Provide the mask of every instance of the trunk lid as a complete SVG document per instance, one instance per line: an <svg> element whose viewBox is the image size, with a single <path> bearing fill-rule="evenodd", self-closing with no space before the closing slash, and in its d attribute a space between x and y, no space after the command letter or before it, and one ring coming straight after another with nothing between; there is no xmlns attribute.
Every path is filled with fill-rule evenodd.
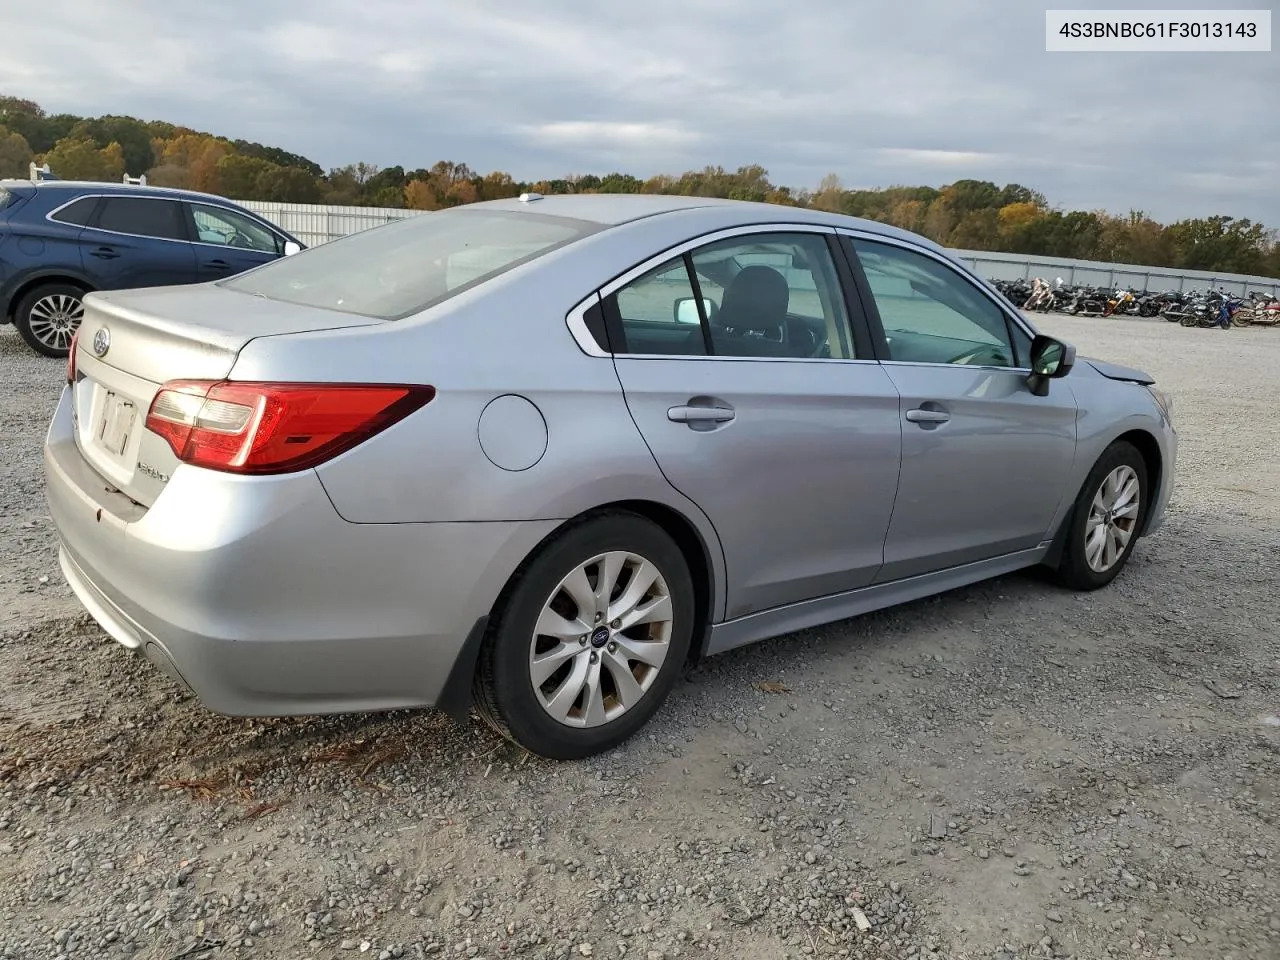
<svg viewBox="0 0 1280 960"><path fill-rule="evenodd" d="M243 346L258 337L379 324L384 321L310 307L302 307L205 284L90 294L87 298L76 349L77 377L73 389L77 444L83 456L111 486L142 505L150 507L179 463L166 441L144 428L147 411L161 384L172 379L223 379L230 373Z"/></svg>

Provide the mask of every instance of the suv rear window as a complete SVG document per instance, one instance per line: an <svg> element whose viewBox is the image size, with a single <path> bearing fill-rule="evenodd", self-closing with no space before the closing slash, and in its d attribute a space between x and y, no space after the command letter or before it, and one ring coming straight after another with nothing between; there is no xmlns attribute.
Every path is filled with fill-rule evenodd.
<svg viewBox="0 0 1280 960"><path fill-rule="evenodd" d="M80 198L62 207L49 216L51 220L68 224L83 226L89 223L98 202L98 196Z"/></svg>
<svg viewBox="0 0 1280 960"><path fill-rule="evenodd" d="M393 321L414 314L548 252L601 229L601 224L565 218L503 211L458 208L415 216L320 245L221 282L227 288L286 302L334 310Z"/></svg>

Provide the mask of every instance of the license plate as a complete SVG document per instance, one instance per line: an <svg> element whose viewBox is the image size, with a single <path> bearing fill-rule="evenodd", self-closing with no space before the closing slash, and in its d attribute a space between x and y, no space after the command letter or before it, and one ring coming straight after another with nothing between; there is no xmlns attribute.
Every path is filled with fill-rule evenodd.
<svg viewBox="0 0 1280 960"><path fill-rule="evenodd" d="M107 451L116 456L121 456L126 448L135 419L136 407L134 403L114 393L107 393L104 402L104 411L99 433L99 439L102 445Z"/></svg>

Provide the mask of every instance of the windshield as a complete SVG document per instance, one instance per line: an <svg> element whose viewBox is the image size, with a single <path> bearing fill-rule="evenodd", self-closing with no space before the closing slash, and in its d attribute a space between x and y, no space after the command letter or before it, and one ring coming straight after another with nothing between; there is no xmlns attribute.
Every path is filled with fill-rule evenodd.
<svg viewBox="0 0 1280 960"><path fill-rule="evenodd" d="M414 314L517 266L600 229L601 225L584 221L517 212L457 208L413 217L326 243L221 282L223 287L272 299L389 320Z"/></svg>

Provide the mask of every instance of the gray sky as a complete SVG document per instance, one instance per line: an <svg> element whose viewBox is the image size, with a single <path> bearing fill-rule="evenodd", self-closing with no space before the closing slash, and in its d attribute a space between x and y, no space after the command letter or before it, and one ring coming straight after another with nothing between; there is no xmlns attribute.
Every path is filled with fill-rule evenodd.
<svg viewBox="0 0 1280 960"><path fill-rule="evenodd" d="M1280 224L1280 53L1218 54L1049 54L1044 51L1044 5L1018 0L881 0L648 0L643 4L575 0L252 0L110 0L40 0L38 15L5 17L0 92L36 100L51 112L131 114L266 143L309 156L326 168L358 160L412 168L447 159L528 179L617 170L643 175L760 162L776 183L811 187L832 171L848 186L936 185L962 178L1023 182L1066 209L1143 210L1164 221L1220 213ZM1094 3L1093 7L1149 7L1151 3ZM1198 0L1199 8L1249 6Z"/></svg>

